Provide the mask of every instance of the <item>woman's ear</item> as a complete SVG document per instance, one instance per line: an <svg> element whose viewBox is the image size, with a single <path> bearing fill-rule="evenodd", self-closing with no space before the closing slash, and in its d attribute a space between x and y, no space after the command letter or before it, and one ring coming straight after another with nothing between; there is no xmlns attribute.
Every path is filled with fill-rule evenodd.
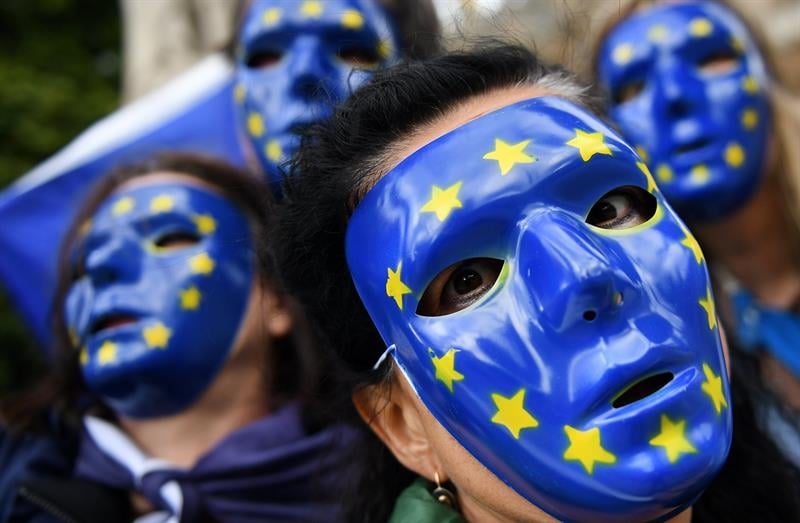
<svg viewBox="0 0 800 523"><path fill-rule="evenodd" d="M423 422L420 410L425 408L416 396L407 381L399 372L395 372L389 383L366 386L355 392L352 399L360 415L378 437L384 443L403 466L432 481L434 472L438 471L441 477L443 468L439 459L434 450Z"/></svg>
<svg viewBox="0 0 800 523"><path fill-rule="evenodd" d="M263 290L262 294L263 298L262 315L264 324L271 338L277 338L286 337L293 326L292 305L292 298L286 295L280 294L276 291L267 283L260 283Z"/></svg>

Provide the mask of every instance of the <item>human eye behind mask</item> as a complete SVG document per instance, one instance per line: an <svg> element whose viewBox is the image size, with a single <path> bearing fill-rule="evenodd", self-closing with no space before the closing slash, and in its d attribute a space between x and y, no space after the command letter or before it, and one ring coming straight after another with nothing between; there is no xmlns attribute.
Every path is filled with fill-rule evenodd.
<svg viewBox="0 0 800 523"><path fill-rule="evenodd" d="M417 307L417 314L424 316L443 316L463 310L477 303L493 289L505 266L503 260L483 257L463 260L455 263L438 273L426 288ZM586 224L605 229L624 229L643 224L655 214L657 202L651 194L639 187L627 186L610 191L593 205L586 218Z"/></svg>

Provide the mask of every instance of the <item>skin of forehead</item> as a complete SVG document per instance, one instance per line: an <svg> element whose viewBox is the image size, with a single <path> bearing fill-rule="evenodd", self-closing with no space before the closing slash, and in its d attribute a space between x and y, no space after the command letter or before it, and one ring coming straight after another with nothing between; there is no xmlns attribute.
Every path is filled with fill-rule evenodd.
<svg viewBox="0 0 800 523"><path fill-rule="evenodd" d="M521 101L544 96L558 95L551 90L532 85L526 85L494 90L484 94L466 99L439 118L431 123L415 130L404 142L396 144L391 150L385 164L384 175L392 170L401 162L426 145L469 122L489 113Z"/></svg>

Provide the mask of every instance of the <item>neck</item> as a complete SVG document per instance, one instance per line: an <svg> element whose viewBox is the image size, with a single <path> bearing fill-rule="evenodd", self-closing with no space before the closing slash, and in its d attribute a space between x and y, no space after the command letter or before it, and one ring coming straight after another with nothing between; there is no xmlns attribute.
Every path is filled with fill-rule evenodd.
<svg viewBox="0 0 800 523"><path fill-rule="evenodd" d="M711 224L697 224L692 228L710 258L724 267L749 291L763 304L778 308L790 308L800 294L800 273L797 262L796 245L790 240L797 236L784 201L778 177L771 173L751 200L735 214L719 222Z"/></svg>
<svg viewBox="0 0 800 523"><path fill-rule="evenodd" d="M254 363L251 359L245 360L233 357L226 365L211 385L195 404L175 415L149 419L120 418L119 422L122 428L148 456L161 459L180 467L188 468L194 465L200 457L211 449L230 433L241 427L267 415L268 407L267 385L262 363Z"/></svg>

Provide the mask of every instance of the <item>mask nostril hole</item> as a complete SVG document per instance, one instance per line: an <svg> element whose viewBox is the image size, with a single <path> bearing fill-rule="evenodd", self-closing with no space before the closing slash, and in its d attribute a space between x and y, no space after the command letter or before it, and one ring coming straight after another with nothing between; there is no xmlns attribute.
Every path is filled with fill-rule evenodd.
<svg viewBox="0 0 800 523"><path fill-rule="evenodd" d="M597 312L593 310L588 310L583 313L583 316L584 320L591 322L591 321L595 320L597 316Z"/></svg>

